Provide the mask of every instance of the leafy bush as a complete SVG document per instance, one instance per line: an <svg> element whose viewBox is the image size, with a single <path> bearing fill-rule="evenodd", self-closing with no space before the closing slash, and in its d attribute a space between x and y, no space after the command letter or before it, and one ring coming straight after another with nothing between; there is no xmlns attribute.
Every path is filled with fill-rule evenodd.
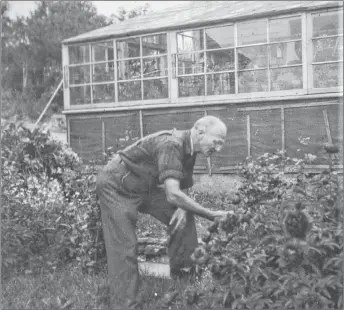
<svg viewBox="0 0 344 310"><path fill-rule="evenodd" d="M212 307L221 304L232 309L251 309L280 308L287 309L342 308L343 274L341 267L344 263L343 246L343 196L337 173L332 169L332 161L329 169L319 174L306 174L304 168L306 161L286 157L281 153L278 154L266 154L256 159L248 158L240 167L240 174L244 180L234 203L224 202L220 209L232 209L233 213L209 226L207 234L202 237L204 243L197 248L192 256L200 275L210 273L216 287L202 292L204 299L213 301ZM283 172L290 164L297 173L296 179L292 180ZM332 149L327 146L327 152Z"/></svg>
<svg viewBox="0 0 344 310"><path fill-rule="evenodd" d="M67 263L75 260L86 269L104 266L104 248L101 233L100 215L95 193L95 176L96 170L95 166L83 167L79 158L73 151L61 143L53 140L49 133L45 133L38 130L32 132L21 126L9 124L2 131L1 141L2 145L2 204L2 265L3 275L8 275L8 270L29 273L53 270Z"/></svg>

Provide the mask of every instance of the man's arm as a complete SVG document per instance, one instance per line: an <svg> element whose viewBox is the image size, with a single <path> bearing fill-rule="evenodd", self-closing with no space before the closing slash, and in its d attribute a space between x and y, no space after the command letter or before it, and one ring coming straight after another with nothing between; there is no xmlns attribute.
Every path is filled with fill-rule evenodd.
<svg viewBox="0 0 344 310"><path fill-rule="evenodd" d="M205 208L184 193L180 188L180 184L179 180L172 178L167 178L164 182L165 189L167 200L169 203L174 205L184 210L195 214L212 221L218 216L224 215L225 213L209 210Z"/></svg>

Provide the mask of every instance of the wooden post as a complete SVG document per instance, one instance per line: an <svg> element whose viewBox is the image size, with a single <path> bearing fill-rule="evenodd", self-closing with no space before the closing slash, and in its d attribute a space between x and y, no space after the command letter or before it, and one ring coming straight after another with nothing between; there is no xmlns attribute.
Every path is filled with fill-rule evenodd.
<svg viewBox="0 0 344 310"><path fill-rule="evenodd" d="M143 138L143 117L142 110L139 110L139 114L140 126L140 137Z"/></svg>
<svg viewBox="0 0 344 310"><path fill-rule="evenodd" d="M207 157L207 161L208 171L208 175L211 176L212 174L211 163L211 161L210 157Z"/></svg>
<svg viewBox="0 0 344 310"><path fill-rule="evenodd" d="M283 107L281 109L281 123L282 139L282 150L284 155L285 149L286 151L285 138L285 113L284 113L285 111Z"/></svg>
<svg viewBox="0 0 344 310"><path fill-rule="evenodd" d="M251 156L251 138L250 121L250 115L247 115L246 118L247 131L247 135L248 151L248 156Z"/></svg>
<svg viewBox="0 0 344 310"><path fill-rule="evenodd" d="M332 143L332 139L331 135L329 122L328 117L327 110L325 110L327 109L323 110L323 113L325 125L328 141L331 145Z"/></svg>
<svg viewBox="0 0 344 310"><path fill-rule="evenodd" d="M211 160L210 157L207 157L207 161L208 175L211 176L212 174L211 164ZM204 112L204 116L207 116L208 114L206 108L205 108Z"/></svg>
<svg viewBox="0 0 344 310"><path fill-rule="evenodd" d="M105 146L106 148L105 141L105 124L104 119L100 120L102 121L102 148L103 156L103 160L105 160L106 154Z"/></svg>
<svg viewBox="0 0 344 310"><path fill-rule="evenodd" d="M70 136L70 122L69 118L66 118L67 128L67 143L69 147L71 147Z"/></svg>

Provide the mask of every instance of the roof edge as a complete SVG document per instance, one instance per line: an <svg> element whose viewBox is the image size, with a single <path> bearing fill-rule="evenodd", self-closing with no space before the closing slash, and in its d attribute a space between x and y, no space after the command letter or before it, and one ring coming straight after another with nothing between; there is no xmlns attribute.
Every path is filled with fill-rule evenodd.
<svg viewBox="0 0 344 310"><path fill-rule="evenodd" d="M215 25L220 24L226 22L235 22L245 20L249 17L249 19L261 18L269 16L273 13L276 15L289 14L297 12L314 11L321 9L328 8L338 8L343 7L343 2L332 2L312 7L303 6L303 7L294 8L278 10L279 11L273 10L260 13L239 16L232 18L224 18L211 21L203 22L193 22L181 24L177 26L165 27L159 27L151 29L147 32L147 30L139 30L135 31L125 32L121 35L114 35L110 34L96 37L92 38L83 38L77 39L77 36L61 41L63 45L88 42L92 40L96 41L101 40L108 39L112 38L113 39L131 36L143 34L148 34L153 32L162 31L170 31L180 29L182 28L185 29L192 27L199 27L207 25Z"/></svg>

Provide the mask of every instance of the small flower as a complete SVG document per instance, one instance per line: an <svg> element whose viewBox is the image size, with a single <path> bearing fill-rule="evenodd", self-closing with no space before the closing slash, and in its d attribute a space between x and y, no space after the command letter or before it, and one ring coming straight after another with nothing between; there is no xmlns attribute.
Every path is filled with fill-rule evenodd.
<svg viewBox="0 0 344 310"><path fill-rule="evenodd" d="M317 156L315 155L309 154L305 154L305 159L309 161L310 162L314 162L317 158Z"/></svg>
<svg viewBox="0 0 344 310"><path fill-rule="evenodd" d="M310 137L299 137L298 139L301 144L305 145L309 145L310 141Z"/></svg>

